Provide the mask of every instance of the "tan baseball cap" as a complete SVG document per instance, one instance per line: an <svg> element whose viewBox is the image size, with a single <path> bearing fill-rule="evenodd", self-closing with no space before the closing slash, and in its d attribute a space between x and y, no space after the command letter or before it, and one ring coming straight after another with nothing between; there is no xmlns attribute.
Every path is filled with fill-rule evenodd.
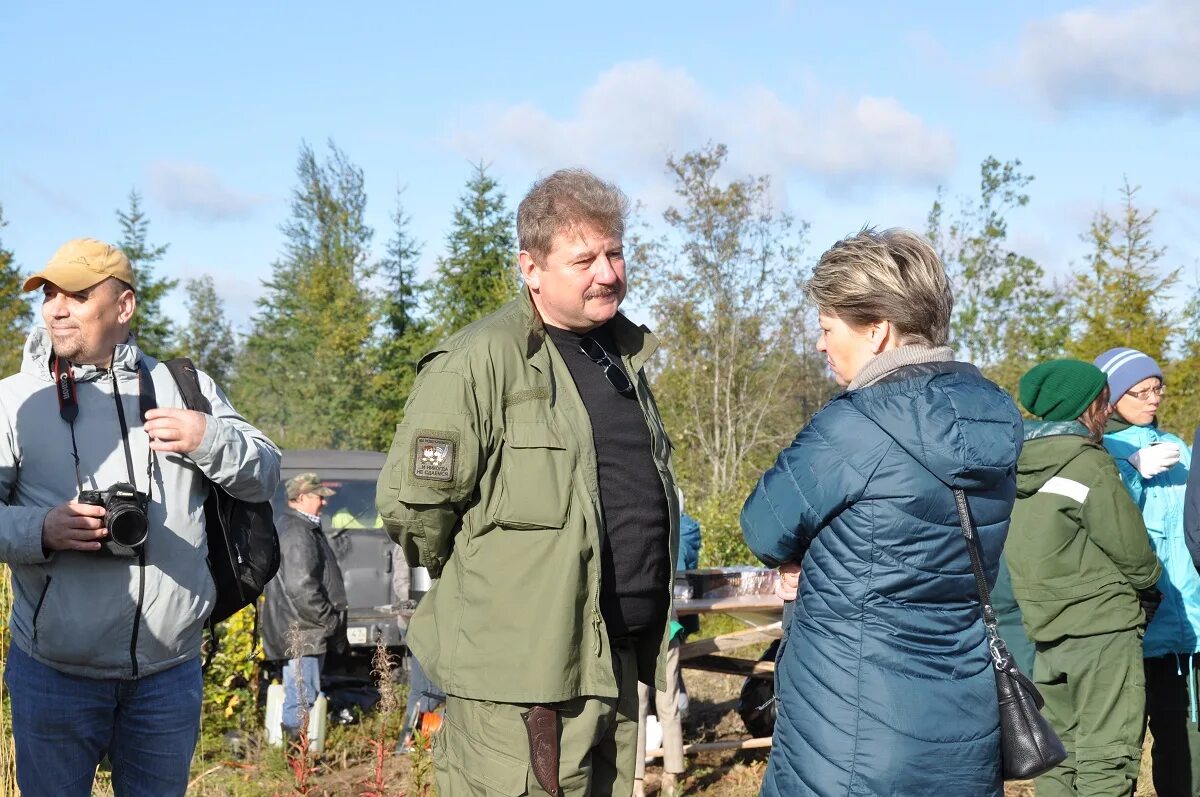
<svg viewBox="0 0 1200 797"><path fill-rule="evenodd" d="M65 291L74 292L84 291L111 276L135 288L134 274L127 256L117 247L94 238L80 238L67 242L55 253L42 271L29 277L22 286L24 291L35 290L48 281Z"/></svg>

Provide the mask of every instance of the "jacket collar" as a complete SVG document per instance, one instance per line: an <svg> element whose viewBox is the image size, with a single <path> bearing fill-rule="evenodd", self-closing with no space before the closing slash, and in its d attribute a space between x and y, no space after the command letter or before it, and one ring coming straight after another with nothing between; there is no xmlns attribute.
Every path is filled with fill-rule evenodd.
<svg viewBox="0 0 1200 797"><path fill-rule="evenodd" d="M1025 420L1024 425L1024 440L1029 441L1046 437L1066 435L1079 436L1090 439L1090 433L1084 425L1076 420L1070 421L1033 421Z"/></svg>
<svg viewBox="0 0 1200 797"><path fill-rule="evenodd" d="M315 517L288 505L286 508L286 512L290 513L303 520L307 526L317 529L321 529L320 516Z"/></svg>
<svg viewBox="0 0 1200 797"><path fill-rule="evenodd" d="M1114 411L1107 422L1105 429L1105 434L1115 434L1136 426L1126 421L1118 415ZM1139 428L1148 428L1158 430L1158 421L1156 417L1152 422Z"/></svg>
<svg viewBox="0 0 1200 797"><path fill-rule="evenodd" d="M659 341L647 327L635 324L619 311L609 323L619 354L629 357L635 372L641 368L657 349ZM517 301L526 332L526 359L532 359L545 343L546 335L544 324L533 302L528 288L523 288Z"/></svg>
<svg viewBox="0 0 1200 797"><path fill-rule="evenodd" d="M25 345L21 371L30 374L43 381L52 381L50 369L53 347L49 332L43 327L37 327L30 333ZM125 342L115 347L112 365L112 369L120 373L136 374L138 370L138 362L143 356L136 344L134 337L130 335ZM72 364L72 373L76 381L83 382L95 380L108 371L93 365Z"/></svg>

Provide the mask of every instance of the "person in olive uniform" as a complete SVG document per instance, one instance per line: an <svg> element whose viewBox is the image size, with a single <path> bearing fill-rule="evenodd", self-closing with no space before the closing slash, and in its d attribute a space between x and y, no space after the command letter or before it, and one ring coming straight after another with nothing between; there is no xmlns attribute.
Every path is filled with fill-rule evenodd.
<svg viewBox="0 0 1200 797"><path fill-rule="evenodd" d="M1094 365L1076 360L1053 360L1034 367L1019 380L1020 403L1043 422L1027 422L1017 475L1017 500L1005 549L1013 593L1020 608L1024 626L1035 647L1034 679L1045 700L1044 714L1064 742L1069 758L1036 781L1037 797L1076 795L1128 797L1138 773L1145 694L1142 637L1147 618L1162 597L1154 587L1163 570L1150 545L1142 515L1122 483L1116 464L1100 443L1111 411L1106 375Z"/></svg>
<svg viewBox="0 0 1200 797"><path fill-rule="evenodd" d="M434 581L408 626L409 646L447 698L444 729L433 738L439 793L456 796L533 794L628 796L632 794L640 680L662 688L679 511L668 440L642 367L657 347L652 334L617 311L628 289L622 240L628 201L618 189L583 170L563 170L538 181L518 207L519 264L525 287L514 301L451 336L424 356L378 486L377 502L385 524L412 564L427 567Z"/></svg>

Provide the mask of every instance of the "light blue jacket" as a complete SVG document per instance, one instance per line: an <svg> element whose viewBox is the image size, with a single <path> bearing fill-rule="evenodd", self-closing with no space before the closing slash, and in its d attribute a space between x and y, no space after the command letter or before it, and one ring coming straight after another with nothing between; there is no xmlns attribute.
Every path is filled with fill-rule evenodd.
<svg viewBox="0 0 1200 797"><path fill-rule="evenodd" d="M1163 573L1157 585L1164 597L1144 637L1144 656L1149 657L1200 652L1200 578L1186 544L1184 525L1185 494L1191 459L1189 447L1178 437L1152 426L1129 426L1120 430L1111 425L1103 444L1117 462L1122 479L1134 500L1142 511L1152 546L1163 567ZM1181 460L1168 471L1144 480L1127 458L1138 450L1156 441L1163 441L1177 445L1181 452Z"/></svg>
<svg viewBox="0 0 1200 797"><path fill-rule="evenodd" d="M14 599L10 618L11 642L34 659L61 672L94 679L129 679L150 676L199 656L202 629L213 607L215 588L208 566L203 504L212 480L238 499L258 502L271 498L279 479L280 453L275 444L238 414L210 377L198 371L201 391L213 407L201 443L191 454L151 454L141 415L139 361L145 362L159 407L183 407L183 398L166 365L142 353L132 341L115 347L111 371L87 365L73 367L78 399L78 417L74 425L83 490L101 490L130 479L116 407L115 380L128 426L128 440L135 468L132 481L138 490L147 490L147 462L153 463L144 560L108 557L95 552L43 550L42 529L48 511L77 497L70 427L61 417L49 366L51 340L40 326L28 337L21 371L0 381L0 561L10 566Z"/></svg>

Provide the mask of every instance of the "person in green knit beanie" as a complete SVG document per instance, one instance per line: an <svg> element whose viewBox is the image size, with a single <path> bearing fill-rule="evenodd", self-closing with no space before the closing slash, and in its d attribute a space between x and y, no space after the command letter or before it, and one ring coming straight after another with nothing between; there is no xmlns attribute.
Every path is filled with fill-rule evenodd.
<svg viewBox="0 0 1200 797"><path fill-rule="evenodd" d="M1107 386L1107 378L1101 370L1090 363L1071 359L1058 359L1039 364L1024 374L1019 381L1019 397L1021 405L1031 414L1044 421L1053 422L1075 421L1079 419Z"/></svg>
<svg viewBox="0 0 1200 797"><path fill-rule="evenodd" d="M1032 675L1045 700L1044 714L1061 737L1069 754L1064 763L1036 780L1037 797L1104 795L1127 797L1139 772L1141 727L1145 704L1142 641L1147 607L1154 606L1161 567L1150 545L1141 514L1122 483L1114 461L1100 443L1111 411L1106 375L1092 364L1076 360L1052 360L1032 368L1020 379L1019 396L1022 406L1041 421L1025 422L1024 445L1017 466L1017 499L1004 555L1024 629L1036 649Z"/></svg>

